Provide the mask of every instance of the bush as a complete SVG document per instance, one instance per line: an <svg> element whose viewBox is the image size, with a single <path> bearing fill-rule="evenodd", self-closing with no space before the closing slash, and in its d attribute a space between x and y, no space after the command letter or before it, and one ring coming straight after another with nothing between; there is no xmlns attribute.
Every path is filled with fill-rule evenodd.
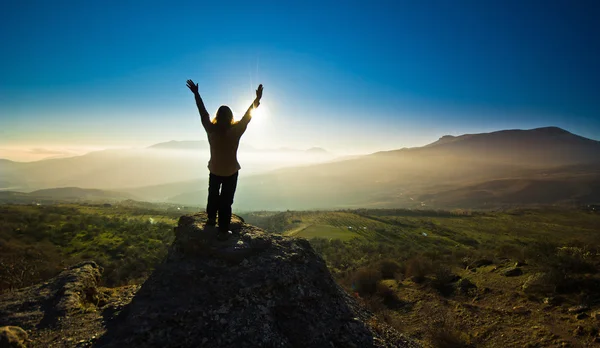
<svg viewBox="0 0 600 348"><path fill-rule="evenodd" d="M405 270L403 266L397 262L391 259L386 259L381 261L379 266L382 277L382 279L395 279L397 274L404 273Z"/></svg>
<svg viewBox="0 0 600 348"><path fill-rule="evenodd" d="M442 296L447 296L451 295L454 291L454 287L452 283L458 281L459 277L451 272L451 270L447 267L441 265L436 267L433 278L430 284L432 288L439 292Z"/></svg>
<svg viewBox="0 0 600 348"><path fill-rule="evenodd" d="M588 248L570 247L560 247L556 249L556 254L558 266L565 273L581 274L590 273L596 273L599 271L591 261L593 254L586 249Z"/></svg>
<svg viewBox="0 0 600 348"><path fill-rule="evenodd" d="M433 270L433 265L431 260L422 256L416 256L407 261L406 268L406 276L415 282L420 283L424 281L427 275L431 274Z"/></svg>
<svg viewBox="0 0 600 348"><path fill-rule="evenodd" d="M596 252L591 252L585 247L561 246L548 242L539 242L526 249L527 258L539 268L541 272L529 278L523 286L523 290L530 294L569 293L589 288L595 285L585 280L586 276L580 276L583 274L595 274L599 272L594 262Z"/></svg>
<svg viewBox="0 0 600 348"><path fill-rule="evenodd" d="M449 348L470 347L467 340L464 337L463 332L457 329L450 327L442 326L431 332L430 338L432 346L438 348Z"/></svg>
<svg viewBox="0 0 600 348"><path fill-rule="evenodd" d="M381 272L377 269L371 267L367 268L363 268L357 271L353 278L353 289L361 296L371 295L376 294L378 282L382 279Z"/></svg>
<svg viewBox="0 0 600 348"><path fill-rule="evenodd" d="M502 258L507 258L512 260L521 261L525 261L525 257L523 247L505 243L496 248L496 256Z"/></svg>
<svg viewBox="0 0 600 348"><path fill-rule="evenodd" d="M455 321L446 315L443 315L440 319L433 321L429 328L429 337L431 345L436 348L448 348L471 347L465 333L457 326Z"/></svg>
<svg viewBox="0 0 600 348"><path fill-rule="evenodd" d="M389 286L382 282L378 282L376 289L376 296L380 298L382 302L387 308L394 309L400 307L405 303L401 300L398 296L395 290Z"/></svg>

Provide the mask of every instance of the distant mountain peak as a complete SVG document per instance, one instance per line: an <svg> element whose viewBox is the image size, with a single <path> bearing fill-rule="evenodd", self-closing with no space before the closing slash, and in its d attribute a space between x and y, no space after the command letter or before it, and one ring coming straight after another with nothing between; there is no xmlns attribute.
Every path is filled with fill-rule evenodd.
<svg viewBox="0 0 600 348"><path fill-rule="evenodd" d="M532 129L531 131L542 132L548 134L573 134L559 127L553 126L547 126L549 127L544 127Z"/></svg>
<svg viewBox="0 0 600 348"><path fill-rule="evenodd" d="M186 140L182 141L172 140L171 141L159 143L146 147L149 149L202 149L207 148L208 144L206 141L192 141Z"/></svg>
<svg viewBox="0 0 600 348"><path fill-rule="evenodd" d="M445 145L452 143L456 143L463 142L467 140L480 141L484 141L485 139L497 141L499 139L504 138L508 141L514 141L513 137L528 138L532 141L544 138L551 139L557 136L564 136L571 137L574 139L580 139L591 140L574 134L559 127L553 126L547 126L549 127L544 127L522 130L524 129L512 129L496 131L485 133L466 134L457 136L449 135L444 135L434 142L425 146L426 147Z"/></svg>
<svg viewBox="0 0 600 348"><path fill-rule="evenodd" d="M328 153L328 151L323 148L319 147L314 147L307 149L306 152L311 153Z"/></svg>

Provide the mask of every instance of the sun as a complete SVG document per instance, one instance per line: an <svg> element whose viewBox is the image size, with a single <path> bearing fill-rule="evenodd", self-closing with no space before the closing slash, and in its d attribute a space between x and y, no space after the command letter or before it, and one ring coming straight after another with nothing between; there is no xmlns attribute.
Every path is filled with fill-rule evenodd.
<svg viewBox="0 0 600 348"><path fill-rule="evenodd" d="M252 109L251 113L252 119L252 123L256 125L260 124L267 123L271 115L270 109L268 105L261 101L259 108ZM240 110L234 114L241 116L245 113L246 109L247 111L248 105L252 105L252 101L248 101L241 104L240 105L238 110ZM241 107L242 105L246 107L243 109ZM242 113L241 110L244 110Z"/></svg>
<svg viewBox="0 0 600 348"><path fill-rule="evenodd" d="M251 115L254 121L262 122L263 121L269 117L269 110L268 106L261 102L260 106L256 108L255 108L251 111Z"/></svg>
<svg viewBox="0 0 600 348"><path fill-rule="evenodd" d="M251 112L251 116L254 118L262 118L264 115L264 110L260 105L258 108L254 108Z"/></svg>

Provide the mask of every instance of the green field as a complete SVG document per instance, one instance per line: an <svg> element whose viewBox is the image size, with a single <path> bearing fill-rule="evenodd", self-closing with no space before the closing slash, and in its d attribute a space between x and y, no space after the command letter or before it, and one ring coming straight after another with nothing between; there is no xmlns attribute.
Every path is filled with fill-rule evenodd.
<svg viewBox="0 0 600 348"><path fill-rule="evenodd" d="M334 239L346 240L361 236L360 234L346 228L328 225L314 224L315 225L310 225L298 231L286 235L294 236L299 237L310 239L317 237L319 238Z"/></svg>
<svg viewBox="0 0 600 348"><path fill-rule="evenodd" d="M106 285L112 286L140 282L151 272L155 264L161 260L174 237L173 230L178 218L185 212L180 207L125 201L115 204L0 205L0 291L9 288L16 288L32 284L53 276L63 268L82 260L95 260L105 269L103 279Z"/></svg>
<svg viewBox="0 0 600 348"><path fill-rule="evenodd" d="M599 242L598 230L600 221L597 213L583 209L548 208L491 212L451 212L396 210L372 210L313 212L265 212L249 213L242 215L248 222L272 232L311 238L337 239L348 240L359 236L368 240L387 240L395 242L416 243L420 245L422 240L430 240L424 244L444 244L471 247L478 245L494 245L500 243L524 243L549 239L555 242L584 243L591 244Z"/></svg>

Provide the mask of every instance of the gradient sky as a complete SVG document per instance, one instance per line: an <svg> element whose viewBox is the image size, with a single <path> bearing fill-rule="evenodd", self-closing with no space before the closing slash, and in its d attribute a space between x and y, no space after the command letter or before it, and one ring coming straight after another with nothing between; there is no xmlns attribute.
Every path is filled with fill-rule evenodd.
<svg viewBox="0 0 600 348"><path fill-rule="evenodd" d="M3 1L0 8L0 157L25 160L34 158L25 154L80 152L84 149L142 146L169 140L205 140L192 95L184 85L189 77L200 83L201 93L211 114L223 103L240 113L248 106L258 83L264 83L264 116L254 119L242 141L257 147L322 147L339 152L362 152L424 145L446 134L459 134L554 125L593 139L600 139L600 1L566 1L468 0L426 1L213 1L170 2L164 1Z"/></svg>

